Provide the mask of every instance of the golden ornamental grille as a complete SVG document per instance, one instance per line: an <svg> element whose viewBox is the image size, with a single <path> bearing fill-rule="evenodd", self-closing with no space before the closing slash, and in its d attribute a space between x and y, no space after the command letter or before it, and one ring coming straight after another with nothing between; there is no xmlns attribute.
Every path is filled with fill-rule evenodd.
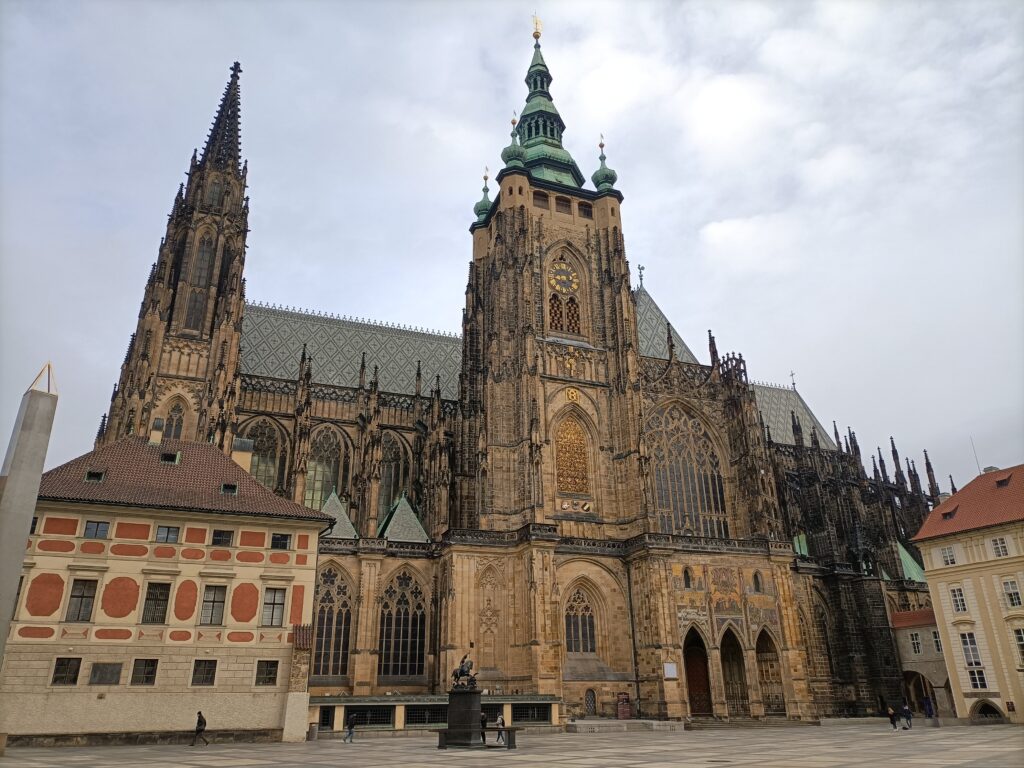
<svg viewBox="0 0 1024 768"><path fill-rule="evenodd" d="M568 417L561 422L556 433L556 467L557 485L559 493L582 494L590 494L588 458L588 443L586 431L575 417Z"/></svg>

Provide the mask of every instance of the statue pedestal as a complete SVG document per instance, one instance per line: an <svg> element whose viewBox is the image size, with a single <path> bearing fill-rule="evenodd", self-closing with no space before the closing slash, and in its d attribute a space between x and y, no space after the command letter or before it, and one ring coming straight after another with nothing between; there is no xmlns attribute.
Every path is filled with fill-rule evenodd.
<svg viewBox="0 0 1024 768"><path fill-rule="evenodd" d="M477 689L456 689L449 691L449 700L447 714L447 727L444 734L444 742L446 747L463 748L481 748L485 747L481 737L480 726L481 704L481 692Z"/></svg>

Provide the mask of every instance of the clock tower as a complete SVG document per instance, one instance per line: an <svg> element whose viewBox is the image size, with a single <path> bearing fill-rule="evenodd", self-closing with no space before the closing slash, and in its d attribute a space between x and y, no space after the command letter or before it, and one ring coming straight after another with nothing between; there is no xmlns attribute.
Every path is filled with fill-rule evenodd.
<svg viewBox="0 0 1024 768"><path fill-rule="evenodd" d="M458 526L514 531L529 523L554 525L561 535L622 539L645 530L640 483L640 426L636 321L620 219L623 196L615 187L616 173L606 166L602 139L599 169L593 174L594 189L584 188L584 176L561 140L566 127L551 98L552 76L544 60L536 30L533 57L526 76L528 95L519 121L514 120L511 141L503 151L495 199L491 202L486 184L472 227L473 251L464 311L461 386L462 446L454 523Z"/></svg>

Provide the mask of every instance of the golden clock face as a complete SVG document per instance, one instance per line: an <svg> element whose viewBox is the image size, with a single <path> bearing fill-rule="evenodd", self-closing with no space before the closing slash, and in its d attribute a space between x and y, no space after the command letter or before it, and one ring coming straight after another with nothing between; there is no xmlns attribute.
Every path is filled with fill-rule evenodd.
<svg viewBox="0 0 1024 768"><path fill-rule="evenodd" d="M551 266L548 276L548 283L551 288L563 294L574 292L579 289L579 279L578 275L574 269L564 262L556 262Z"/></svg>

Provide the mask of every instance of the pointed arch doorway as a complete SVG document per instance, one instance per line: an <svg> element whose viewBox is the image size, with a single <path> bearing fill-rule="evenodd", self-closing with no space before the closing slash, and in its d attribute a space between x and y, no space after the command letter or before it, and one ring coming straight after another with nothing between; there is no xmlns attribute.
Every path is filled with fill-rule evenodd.
<svg viewBox="0 0 1024 768"><path fill-rule="evenodd" d="M779 655L774 642L766 631L762 630L758 638L756 649L758 676L762 700L766 716L785 716L786 712L784 693Z"/></svg>
<svg viewBox="0 0 1024 768"><path fill-rule="evenodd" d="M709 716L713 714L707 651L704 643L699 633L692 627L686 636L684 644L684 665L688 694L689 712L691 716Z"/></svg>
<svg viewBox="0 0 1024 768"><path fill-rule="evenodd" d="M742 647L731 629L725 632L720 645L721 661L729 717L749 717L750 713L749 702L745 672L744 656Z"/></svg>

